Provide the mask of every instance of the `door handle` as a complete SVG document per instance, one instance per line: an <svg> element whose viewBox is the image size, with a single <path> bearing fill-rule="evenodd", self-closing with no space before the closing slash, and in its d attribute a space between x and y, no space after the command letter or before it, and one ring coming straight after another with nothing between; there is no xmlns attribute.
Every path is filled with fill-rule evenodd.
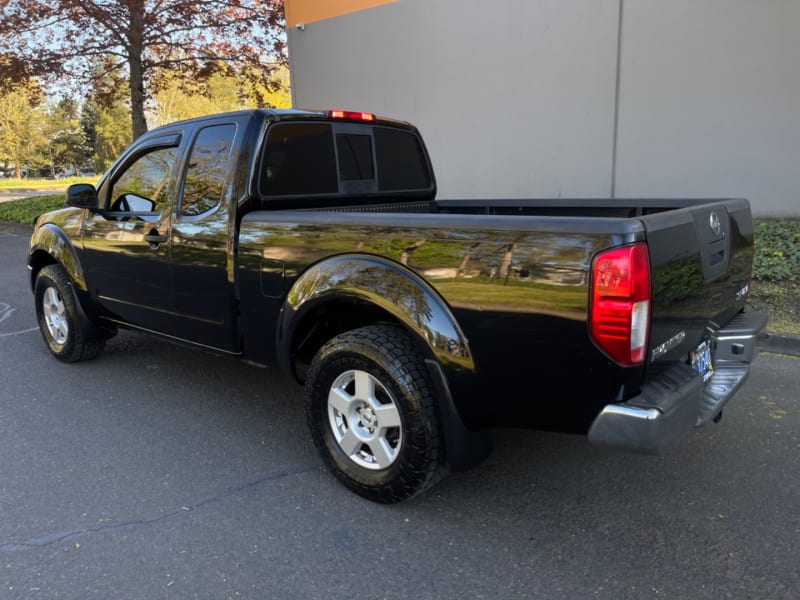
<svg viewBox="0 0 800 600"><path fill-rule="evenodd" d="M159 234L157 230L153 229L151 231L143 236L144 241L148 242L152 247L156 247L160 244L167 242L168 239L166 235Z"/></svg>

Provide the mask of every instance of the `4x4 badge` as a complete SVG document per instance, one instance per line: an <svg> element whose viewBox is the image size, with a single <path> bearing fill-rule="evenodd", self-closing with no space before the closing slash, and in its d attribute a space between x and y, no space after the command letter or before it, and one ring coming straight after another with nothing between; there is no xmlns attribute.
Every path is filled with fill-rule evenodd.
<svg viewBox="0 0 800 600"><path fill-rule="evenodd" d="M710 212L709 223L711 229L716 236L719 236L721 233L721 229L722 229L720 220L718 216L715 212Z"/></svg>

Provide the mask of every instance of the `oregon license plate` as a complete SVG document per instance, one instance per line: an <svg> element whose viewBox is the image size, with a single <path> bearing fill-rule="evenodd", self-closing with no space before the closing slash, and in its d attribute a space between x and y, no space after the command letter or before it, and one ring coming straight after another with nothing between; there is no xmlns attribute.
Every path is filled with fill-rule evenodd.
<svg viewBox="0 0 800 600"><path fill-rule="evenodd" d="M694 351L690 353L690 361L693 368L703 376L703 380L706 381L713 375L713 366L711 352L711 346L709 341L705 341Z"/></svg>

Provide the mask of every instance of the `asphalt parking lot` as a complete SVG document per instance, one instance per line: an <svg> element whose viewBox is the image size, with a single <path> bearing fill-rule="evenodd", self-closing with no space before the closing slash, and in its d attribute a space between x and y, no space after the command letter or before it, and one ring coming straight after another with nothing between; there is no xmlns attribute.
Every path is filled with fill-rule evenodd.
<svg viewBox="0 0 800 600"><path fill-rule="evenodd" d="M51 358L37 330L25 267L26 237L0 230L0 598L151 598L734 598L797 598L800 581L800 444L800 359L766 352L760 356L745 387L726 410L721 424L694 432L677 451L662 457L631 455L595 448L579 437L511 430L494 431L495 452L472 472L453 474L425 495L396 507L371 504L345 490L322 468L305 427L300 390L279 374L128 333L119 334L96 361L66 366Z"/></svg>

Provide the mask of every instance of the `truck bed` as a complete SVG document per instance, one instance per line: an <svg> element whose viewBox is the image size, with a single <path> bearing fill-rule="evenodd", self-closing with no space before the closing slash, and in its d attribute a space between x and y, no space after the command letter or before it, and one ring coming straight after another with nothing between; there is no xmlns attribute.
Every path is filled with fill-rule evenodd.
<svg viewBox="0 0 800 600"><path fill-rule="evenodd" d="M686 359L707 335L707 329L726 323L742 309L750 274L753 235L749 207L746 200L588 200L456 200L387 202L296 210L255 211L245 216L241 224L240 259L246 273L261 272L259 286L268 296L280 299L309 266L330 256L355 254L388 258L414 271L440 294L463 328L484 387L470 383L464 413L475 415L474 423L510 424L504 417L514 413L513 423L545 428L585 432L599 409L598 404L615 396L621 401L638 393L649 374ZM653 291L652 324L646 365L641 368L617 367L595 349L587 337L589 274L593 256L605 248L641 241L647 242L650 255ZM497 404L485 400L486 395L514 397L513 410L497 411ZM580 363L582 372L612 373L601 380L573 376L575 365ZM531 396L561 399L551 410L543 410L544 403L530 402ZM721 222L719 236L713 233L708 222L713 212Z"/></svg>
<svg viewBox="0 0 800 600"><path fill-rule="evenodd" d="M724 202L729 199L659 199L655 198L633 199L584 198L580 199L540 199L461 199L408 201L401 199L395 200L367 201L360 203L333 207L329 206L307 209L312 211L335 212L453 214L528 216L585 217L618 218L624 219L644 216L706 204Z"/></svg>

